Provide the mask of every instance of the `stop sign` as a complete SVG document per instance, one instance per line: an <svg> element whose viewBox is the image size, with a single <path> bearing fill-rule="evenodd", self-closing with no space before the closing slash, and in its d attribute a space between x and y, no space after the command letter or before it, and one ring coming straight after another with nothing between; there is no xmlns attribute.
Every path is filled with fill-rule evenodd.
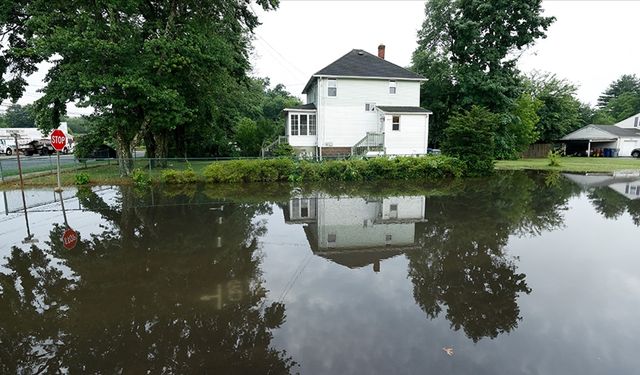
<svg viewBox="0 0 640 375"><path fill-rule="evenodd" d="M56 129L51 134L50 138L52 147L57 151L61 151L63 150L65 145L66 145L66 137L63 131Z"/></svg>
<svg viewBox="0 0 640 375"><path fill-rule="evenodd" d="M70 228L67 228L64 233L62 237L63 246L67 249L70 250L74 248L77 244L78 239L78 235L77 232Z"/></svg>

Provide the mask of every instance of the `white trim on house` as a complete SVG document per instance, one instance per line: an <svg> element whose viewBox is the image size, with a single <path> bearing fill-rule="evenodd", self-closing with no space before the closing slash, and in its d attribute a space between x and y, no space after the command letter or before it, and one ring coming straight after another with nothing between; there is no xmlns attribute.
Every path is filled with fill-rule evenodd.
<svg viewBox="0 0 640 375"><path fill-rule="evenodd" d="M347 79L373 79L377 80L396 81L427 81L427 78L411 78L389 77L381 77L371 76L373 77L365 76L356 76L334 75L313 75L312 77L316 78Z"/></svg>

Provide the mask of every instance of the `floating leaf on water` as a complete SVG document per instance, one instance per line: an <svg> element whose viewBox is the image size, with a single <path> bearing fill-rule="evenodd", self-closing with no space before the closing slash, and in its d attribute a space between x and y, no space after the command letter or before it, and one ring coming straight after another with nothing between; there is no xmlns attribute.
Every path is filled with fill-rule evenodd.
<svg viewBox="0 0 640 375"><path fill-rule="evenodd" d="M448 356L452 356L454 355L454 351L453 347L443 347L442 349Z"/></svg>

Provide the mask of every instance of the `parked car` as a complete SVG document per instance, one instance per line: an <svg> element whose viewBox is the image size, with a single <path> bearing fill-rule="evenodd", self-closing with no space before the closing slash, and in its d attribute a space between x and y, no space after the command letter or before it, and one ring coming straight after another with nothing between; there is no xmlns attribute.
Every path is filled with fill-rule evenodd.
<svg viewBox="0 0 640 375"><path fill-rule="evenodd" d="M634 149L631 154L632 157L636 158L640 158L640 148L636 149Z"/></svg>
<svg viewBox="0 0 640 375"><path fill-rule="evenodd" d="M441 150L440 149L432 148L427 148L427 154L434 155L439 155L441 154Z"/></svg>

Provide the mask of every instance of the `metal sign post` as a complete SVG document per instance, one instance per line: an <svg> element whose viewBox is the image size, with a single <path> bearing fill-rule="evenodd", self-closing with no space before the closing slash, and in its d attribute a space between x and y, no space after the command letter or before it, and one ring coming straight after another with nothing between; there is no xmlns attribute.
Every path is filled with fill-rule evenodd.
<svg viewBox="0 0 640 375"><path fill-rule="evenodd" d="M57 129L51 133L50 138L51 143L52 147L56 150L57 162L57 181L58 187L57 185L56 191L62 192L60 172L60 151L63 150L67 140L65 134L61 130Z"/></svg>

